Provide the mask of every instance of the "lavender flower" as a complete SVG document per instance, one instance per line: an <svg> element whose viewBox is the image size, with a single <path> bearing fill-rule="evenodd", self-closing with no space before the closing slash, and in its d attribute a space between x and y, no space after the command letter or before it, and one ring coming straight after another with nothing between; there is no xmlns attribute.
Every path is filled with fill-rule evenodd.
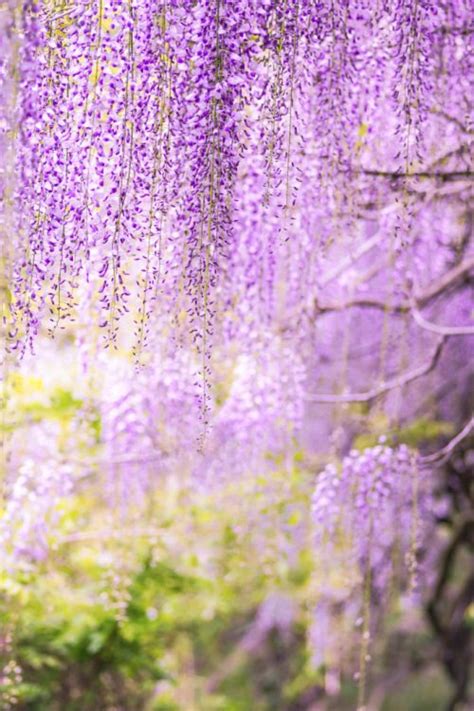
<svg viewBox="0 0 474 711"><path fill-rule="evenodd" d="M360 611L368 602L378 615L389 602L389 592L396 582L403 589L410 589L415 584L416 558L432 531L431 498L425 474L418 470L417 455L402 444L397 450L381 444L360 453L355 450L343 459L341 471L330 463L317 478L312 507L315 551L324 578L327 582L333 574L341 575L341 571L346 571L346 580L338 587L342 599L356 617L366 613L357 612L357 596ZM331 584L329 588L321 590L320 606L335 610Z"/></svg>

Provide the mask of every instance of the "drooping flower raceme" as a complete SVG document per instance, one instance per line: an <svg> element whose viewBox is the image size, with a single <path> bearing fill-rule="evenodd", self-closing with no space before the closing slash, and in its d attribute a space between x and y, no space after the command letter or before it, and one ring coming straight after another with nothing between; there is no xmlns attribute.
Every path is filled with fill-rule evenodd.
<svg viewBox="0 0 474 711"><path fill-rule="evenodd" d="M42 561L47 557L49 550L49 538L54 529L54 524L58 519L58 504L73 491L73 475L70 465L61 464L54 458L47 459L41 464L29 458L23 461L8 493L8 501L0 522L0 549L4 565L12 570L17 566L27 566Z"/></svg>
<svg viewBox="0 0 474 711"><path fill-rule="evenodd" d="M425 475L418 469L417 454L403 445L395 449L381 444L361 452L353 451L343 459L340 472L335 465L329 464L318 476L312 502L315 554L323 575L313 634L321 647L325 644L317 633L319 620L331 628L331 623L322 621L331 609L349 610L353 627L358 617L366 615L367 634L373 622L368 619L371 610L377 611L384 608L394 587L407 591L417 586L417 557L422 550L433 521L430 511L430 497ZM316 650L319 658L323 657L324 648ZM334 614L336 626L338 614ZM324 636L329 640L331 632Z"/></svg>
<svg viewBox="0 0 474 711"><path fill-rule="evenodd" d="M277 327L288 315L306 294L310 299L320 285L320 267L328 245L338 241L352 244L356 222L364 208L372 157L389 171L406 170L401 155L414 172L428 158L432 138L429 129L449 87L438 62L455 61L462 75L467 68L468 36L444 37L446 23L461 24L467 8L461 3L438 10L430 0L398 0L376 4L361 0L292 2L219 0L159 0L85 0L62 12L38 0L27 0L20 7L8 2L5 11L18 38L17 52L5 41L3 65L11 87L1 99L13 121L8 137L17 156L12 196L15 218L10 344L23 350L46 324L52 332L78 317L78 291L84 278L91 283L107 343L117 343L119 320L134 320L136 354L149 342L150 317L157 311L169 313L169 328L185 331L201 354L204 403L209 401L209 351L232 333L231 321L251 313ZM404 183L385 182L379 199ZM465 84L461 83L459 107L463 113ZM427 146L420 153L422 132Z"/></svg>

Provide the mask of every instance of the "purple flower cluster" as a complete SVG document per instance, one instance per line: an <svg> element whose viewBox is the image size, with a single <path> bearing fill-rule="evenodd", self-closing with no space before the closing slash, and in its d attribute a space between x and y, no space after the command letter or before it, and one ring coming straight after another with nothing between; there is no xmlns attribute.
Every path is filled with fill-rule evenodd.
<svg viewBox="0 0 474 711"><path fill-rule="evenodd" d="M361 452L353 451L343 459L340 473L335 465L329 464L318 477L312 503L312 513L315 530L315 545L320 546L337 546L337 531L342 535L350 549L350 558L364 576L370 569L374 587L382 591L387 582L387 576L393 562L391 555L396 544L403 559L414 547L416 551L423 526L429 524L420 517L420 506L427 506L422 486L425 476L418 469L416 454L403 445L395 449L381 444Z"/></svg>
<svg viewBox="0 0 474 711"><path fill-rule="evenodd" d="M8 3L5 16L19 47L5 40L2 51L3 84L9 87L2 100L2 114L8 115L16 161L13 198L15 217L13 299L9 342L23 351L43 326L49 310L51 332L78 318L78 294L85 278L100 310L99 322L109 342L116 343L119 320L134 321L136 357L150 340L151 317L158 311L169 313L168 327L186 334L200 353L203 382L209 381L209 353L219 339L237 334L243 339L262 318L266 325L287 318L296 330L302 322L289 316L304 294L318 286L321 264L328 246L338 237L344 242L354 233L355 205L370 188L359 163L383 150L383 159L396 170L401 165L389 146L394 144L411 166L421 159L421 135L449 80L434 77L438 60L457 62L463 93L468 54L464 34L454 38L441 30L450 22L460 24L468 8L459 1L437 10L430 0L398 0L376 4L363 0L292 2L219 0L159 0L82 0L61 13L35 0L29 0L16 9Z"/></svg>
<svg viewBox="0 0 474 711"><path fill-rule="evenodd" d="M438 15L444 12L434 0L396 0L393 7L393 20L395 27L395 54L393 88L394 105L399 118L399 124L397 128L401 141L399 157L402 172L411 172L418 161L422 161L422 128L431 107L433 82L434 57L432 53L432 44L441 23Z"/></svg>
<svg viewBox="0 0 474 711"><path fill-rule="evenodd" d="M267 337L255 345L253 349L239 355L235 362L227 395L219 407L214 407L210 431L203 460L195 472L198 480L210 486L235 476L239 478L244 474L260 474L272 467L272 457L284 456L291 457L296 437L301 425L303 413L303 391L305 379L305 369L301 360L291 347L277 340L273 341Z"/></svg>
<svg viewBox="0 0 474 711"><path fill-rule="evenodd" d="M54 522L58 517L58 503L72 492L73 480L71 466L62 465L52 458L39 463L30 458L25 458L21 464L7 496L7 503L0 524L0 549L6 569L12 569L18 566L28 566L46 559L49 549L49 539L54 527Z"/></svg>
<svg viewBox="0 0 474 711"><path fill-rule="evenodd" d="M284 638L288 638L291 634L292 630L297 614L297 608L295 602L290 596L278 591L274 591L267 596L259 606L255 619L243 640L243 644L246 649L250 651L257 649L260 645L271 632L277 630Z"/></svg>
<svg viewBox="0 0 474 711"><path fill-rule="evenodd" d="M395 449L381 444L361 452L353 451L343 459L340 471L335 465L329 464L318 476L312 500L312 514L316 560L324 576L318 606L319 614L313 625L318 626L319 615L334 615L335 628L342 623L337 618L344 614L346 627L352 615L352 626L360 615L368 615L368 604L375 619L390 601L390 592L397 588L404 592L412 590L416 581L417 557L423 549L433 525L432 503L425 472L418 471L417 454L403 445ZM334 574L340 578L336 585L330 582ZM317 629L312 634L318 637Z"/></svg>
<svg viewBox="0 0 474 711"><path fill-rule="evenodd" d="M130 368L115 366L113 383L107 388L101 410L102 433L109 476L108 490L112 499L119 505L142 501L150 486L155 486L157 477L177 476L184 482L189 474L194 485L209 490L233 479L240 480L247 474L263 474L281 456L291 459L303 414L303 391L306 374L302 362L289 346L266 339L259 349L229 359L219 387L221 401L213 400L209 408L209 427L205 440L201 441L202 426L200 419L201 395L200 383L195 379L200 363L182 350L170 352L162 351L130 381Z"/></svg>

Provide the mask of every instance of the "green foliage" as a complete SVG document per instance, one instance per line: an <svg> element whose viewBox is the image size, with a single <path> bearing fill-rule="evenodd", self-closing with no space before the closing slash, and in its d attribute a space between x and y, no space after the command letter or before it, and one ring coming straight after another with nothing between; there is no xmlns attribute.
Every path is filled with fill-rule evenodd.
<svg viewBox="0 0 474 711"><path fill-rule="evenodd" d="M72 571L66 569L62 577L56 577L54 588L47 593L41 579L26 581L16 589L17 612L21 610L15 636L15 656L23 671L24 682L17 687L17 694L24 708L39 711L57 708L75 710L94 709L112 695L114 686L127 691L134 709L134 697L142 704L158 680L168 677L159 663L174 631L176 619L170 619L164 608L164 601L185 596L198 587L196 581L178 573L167 565L151 563L149 559L142 565L129 586L130 600L125 619L118 621L112 608L101 604L94 595L94 585L89 580L89 587L73 592L70 586ZM10 598L9 607L14 607Z"/></svg>
<svg viewBox="0 0 474 711"><path fill-rule="evenodd" d="M438 440L440 436L452 436L454 433L454 427L452 422L431 420L426 418L421 418L414 421L405 427L400 429L396 435L398 442L404 443L412 447L417 447L421 444Z"/></svg>
<svg viewBox="0 0 474 711"><path fill-rule="evenodd" d="M379 442L379 437L383 435L387 444L391 446L402 443L414 448L437 440L442 436L452 436L453 432L453 425L449 422L420 418L400 428L395 429L391 429L385 416L372 416L367 422L367 431L357 436L354 441L354 447L360 450L374 446Z"/></svg>
<svg viewBox="0 0 474 711"><path fill-rule="evenodd" d="M430 670L422 678L410 679L402 686L397 686L387 697L382 707L381 711L398 711L402 709L405 711L444 711L448 707L450 696L450 686L447 680L440 671Z"/></svg>

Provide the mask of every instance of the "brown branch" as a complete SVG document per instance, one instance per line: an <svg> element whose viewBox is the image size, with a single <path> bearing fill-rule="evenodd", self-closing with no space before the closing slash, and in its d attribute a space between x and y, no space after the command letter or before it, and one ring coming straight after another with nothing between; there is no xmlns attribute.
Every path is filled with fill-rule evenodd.
<svg viewBox="0 0 474 711"><path fill-rule="evenodd" d="M453 376L443 381L441 385L430 391L425 399L421 401L420 405L416 407L413 413L415 417L421 416L430 402L435 402L439 404L448 394L453 392L457 385L472 373L474 376L472 364L468 363L456 370Z"/></svg>
<svg viewBox="0 0 474 711"><path fill-rule="evenodd" d="M433 454L422 457L419 460L421 464L430 464L435 463L438 465L444 464L449 458L456 447L461 442L474 430L474 414L471 418L457 435L446 445L441 449Z"/></svg>
<svg viewBox="0 0 474 711"><path fill-rule="evenodd" d="M472 256L467 258L451 269L447 272L427 290L420 295L415 297L415 301L418 306L423 306L450 286L463 277L473 269L474 269L474 256Z"/></svg>
<svg viewBox="0 0 474 711"><path fill-rule="evenodd" d="M468 129L468 127L456 117L453 116L442 110L432 109L431 112L435 115L439 116L452 123L458 126L463 132L468 134L472 134L473 132L472 130Z"/></svg>
<svg viewBox="0 0 474 711"><path fill-rule="evenodd" d="M452 26L444 25L434 30L443 34L448 34L469 35L474 34L474 26L464 25L456 26Z"/></svg>
<svg viewBox="0 0 474 711"><path fill-rule="evenodd" d="M438 343L429 361L414 369L389 380L370 390L362 393L332 394L321 394L317 393L308 395L305 399L310 402L325 403L338 403L369 402L379 397L396 388L401 387L429 373L436 367L444 345L447 338L442 337Z"/></svg>
<svg viewBox="0 0 474 711"><path fill-rule="evenodd" d="M459 120L456 116L452 116L445 111L443 111L436 109L432 109L430 112L436 116L440 116L451 123L452 123L459 128L465 133L470 134L474 133L474 132L466 126L466 124Z"/></svg>
<svg viewBox="0 0 474 711"><path fill-rule="evenodd" d="M436 608L437 601L441 600L445 587L450 577L451 572L459 546L466 538L468 531L473 527L474 519L470 515L459 523L456 531L447 548L444 553L439 575L431 601L428 606L428 613L431 619L432 623L438 634L443 634L444 627L439 618Z"/></svg>
<svg viewBox="0 0 474 711"><path fill-rule="evenodd" d="M419 308L426 305L437 296L460 280L474 268L474 256L465 259L459 264L449 270L423 292L416 294L411 301L407 300L392 304L378 298L367 296L354 298L344 302L340 302L324 304L315 301L315 310L317 314L335 311L341 311L348 308L359 307L373 308L394 313L406 313L411 311L413 304Z"/></svg>
<svg viewBox="0 0 474 711"><path fill-rule="evenodd" d="M398 313L405 313L410 310L410 306L408 302L403 302L390 304L382 299L368 296L369 297L356 297L346 301L327 303L320 303L316 298L315 303L315 310L317 315L327 313L341 311L352 308L371 308L383 311Z"/></svg>
<svg viewBox="0 0 474 711"><path fill-rule="evenodd" d="M453 570L460 551L464 547L471 548L474 530L474 519L471 512L467 516L463 516L454 529L453 536L440 561L440 570L433 594L427 606L427 613L434 631L438 638L443 655L443 660L445 667L455 686L455 692L448 706L448 711L453 711L458 708L460 702L467 701L470 672L472 659L471 632L467 623L466 612L473 598L474 592L474 573L469 574L463 586L450 605L445 592L449 587L449 583L453 578Z"/></svg>
<svg viewBox="0 0 474 711"><path fill-rule="evenodd" d="M393 180L416 178L426 178L444 181L460 180L474 177L474 172L469 170L459 171L417 171L410 173L383 171L371 169L363 169L355 172L365 175L379 177L384 177Z"/></svg>

